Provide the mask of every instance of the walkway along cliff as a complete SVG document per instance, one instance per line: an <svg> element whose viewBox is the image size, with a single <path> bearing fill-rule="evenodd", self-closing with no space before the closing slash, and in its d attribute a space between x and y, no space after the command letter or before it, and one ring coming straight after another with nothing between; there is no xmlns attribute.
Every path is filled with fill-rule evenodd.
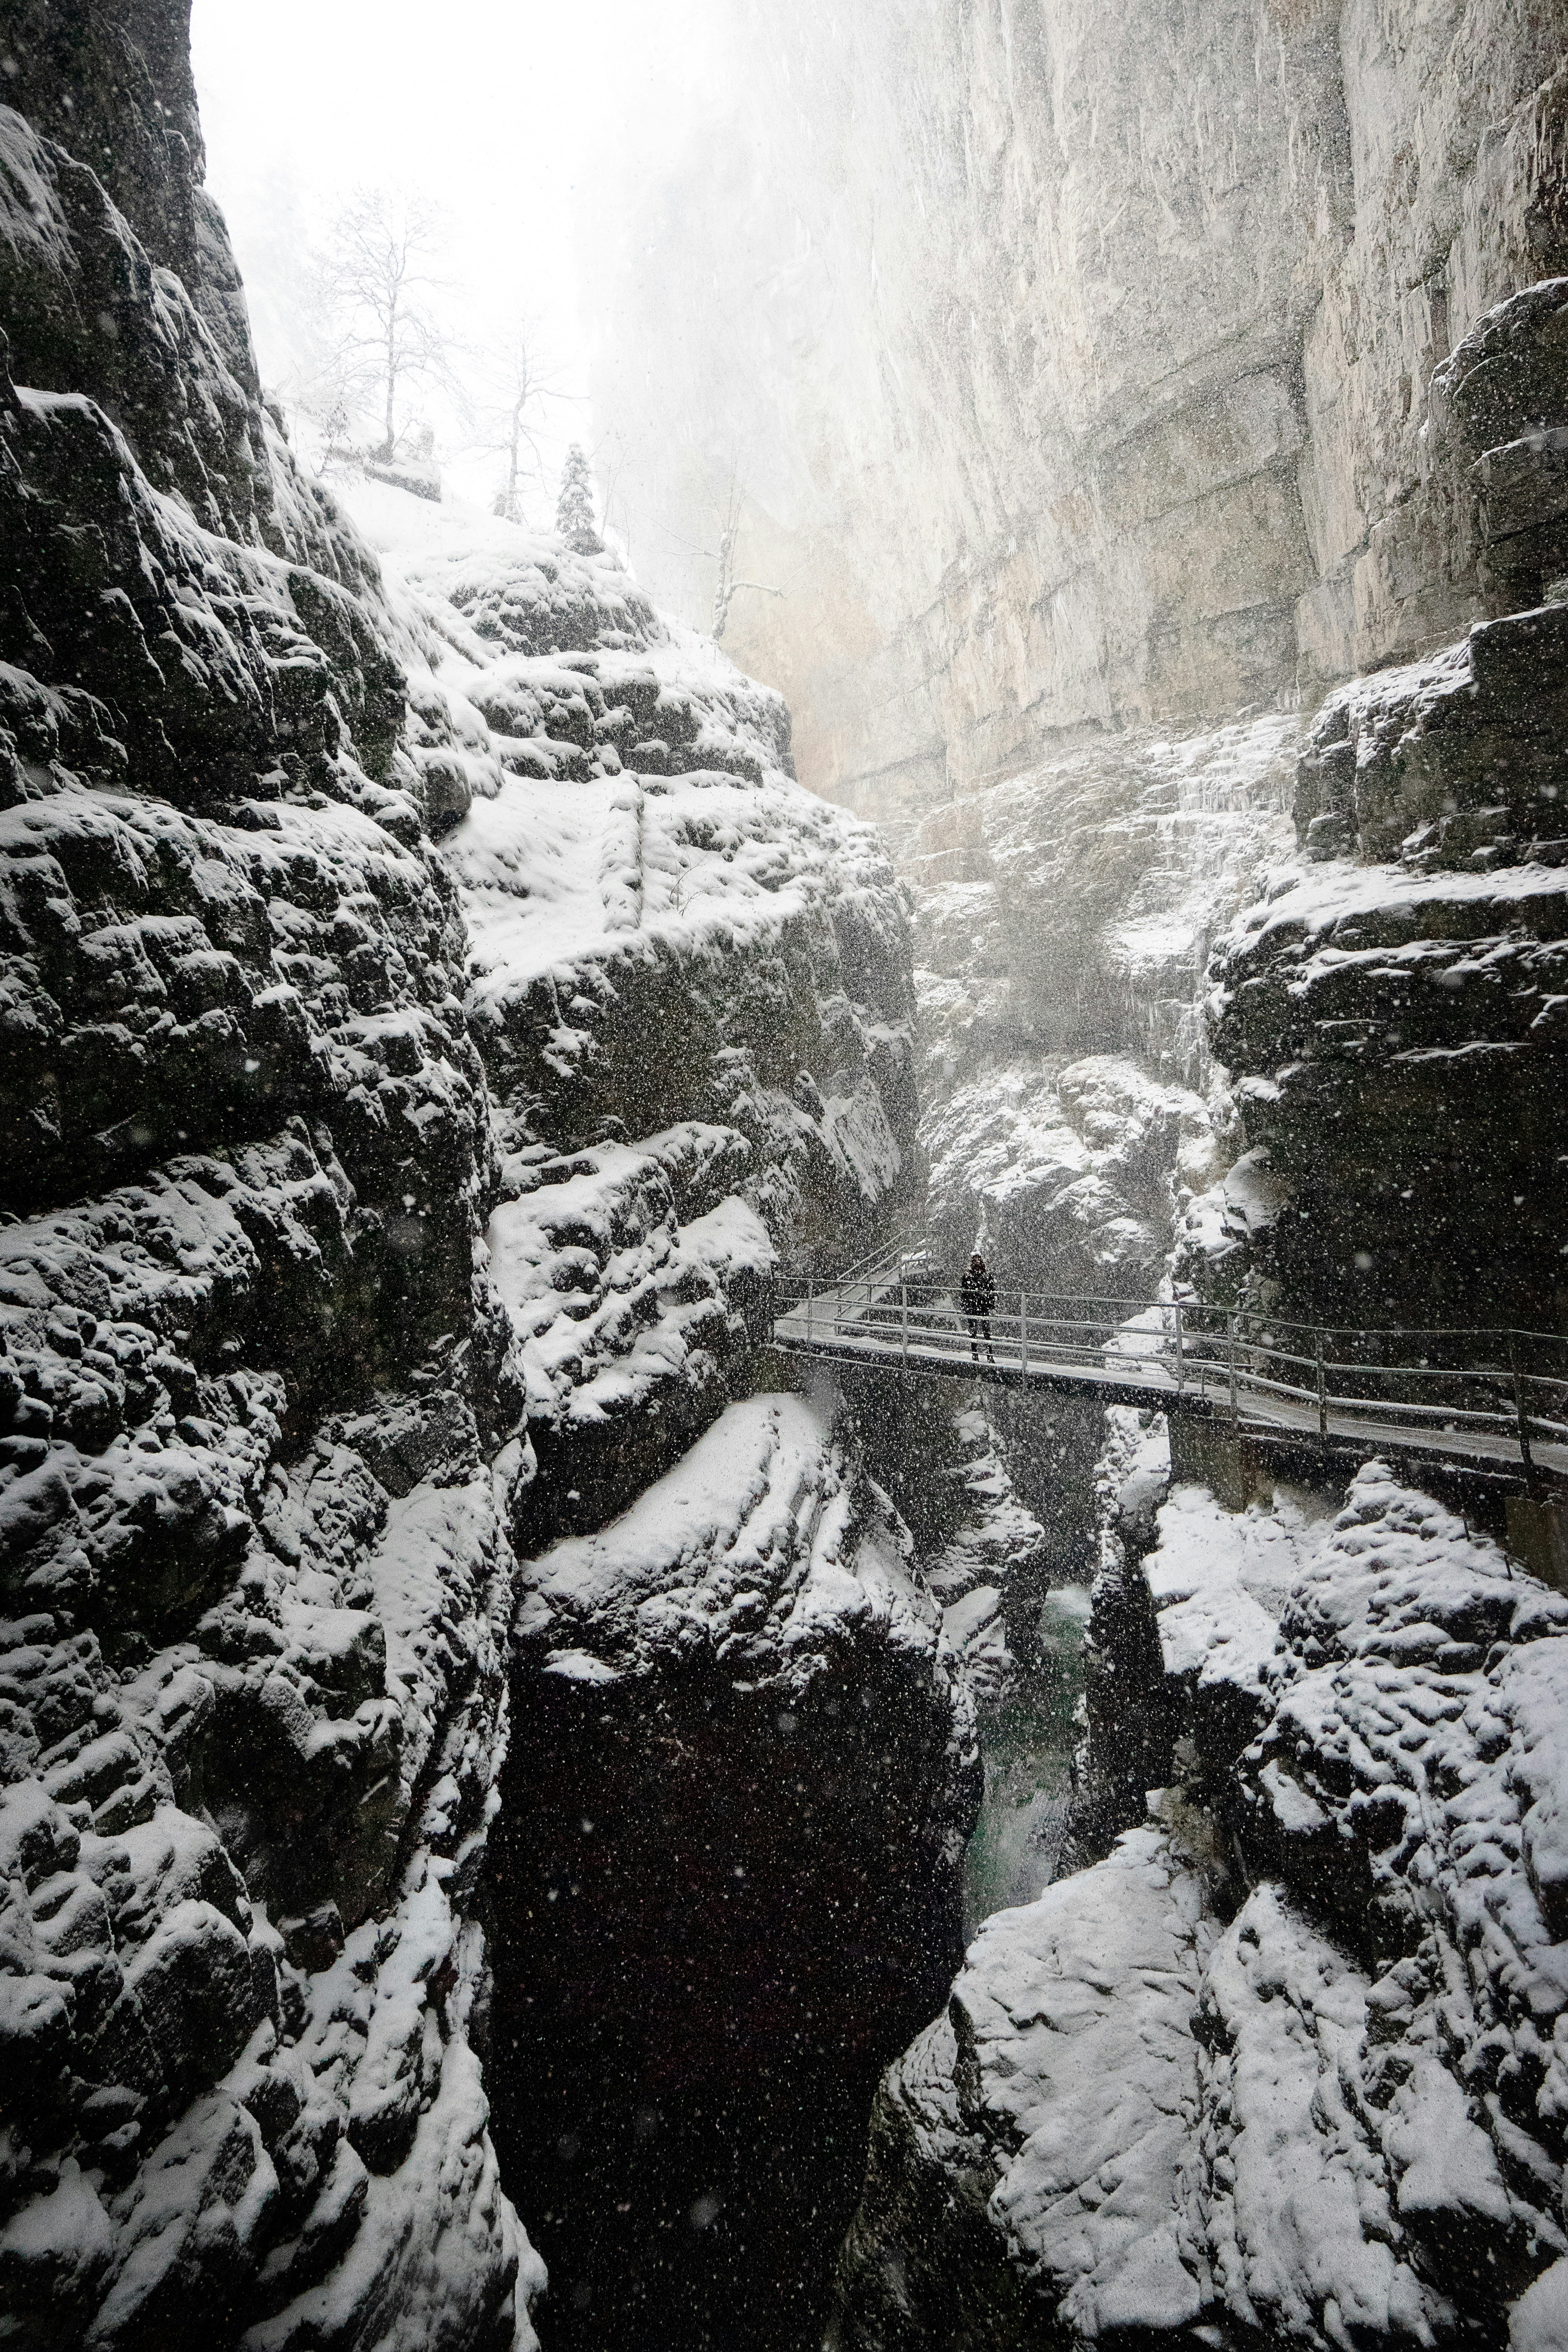
<svg viewBox="0 0 1568 2352"><path fill-rule="evenodd" d="M258 383L239 278L204 171L181 0L0 8L0 2336L42 2352L525 2352L530 2345L859 2347L1560 2351L1568 2337L1567 1623L1548 1364L1466 1360L1454 1421L1498 1442L1482 1465L1345 1425L1394 1384L1407 1433L1441 1351L1379 1349L1380 1330L1563 1331L1568 323L1563 9L1497 0L1196 6L734 11L756 52L744 184L644 194L668 266L625 286L602 404L674 451L752 417L771 459L753 519L789 587L734 643L796 700L803 789L785 706L602 557L367 479L311 479ZM946 1280L979 1241L1005 1297L1052 1297L1091 1329L1094 1381L1143 1357L1133 1395L1041 1393L1017 1307L1018 1381L910 1377L877 1297L828 1363L787 1347L800 1307L922 1228ZM1074 1610L1089 1612L1072 1792L1043 1790L1029 1892L962 1948L963 1855L1008 1691L1063 1696ZM1238 1397L1309 1361L1300 1454L1249 1443ZM1175 1330L1208 1347L1226 1410L1166 1414Z"/></svg>

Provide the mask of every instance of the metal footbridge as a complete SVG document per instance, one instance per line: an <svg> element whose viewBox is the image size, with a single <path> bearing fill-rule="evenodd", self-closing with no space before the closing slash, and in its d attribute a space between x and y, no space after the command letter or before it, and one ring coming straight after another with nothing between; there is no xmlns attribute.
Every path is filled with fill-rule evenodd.
<svg viewBox="0 0 1568 2352"><path fill-rule="evenodd" d="M1568 1337L1526 1330L1353 1328L1313 1326L1180 1298L1145 1303L999 1291L987 1330L971 1328L948 1283L931 1278L925 1255L890 1248L826 1281L779 1284L773 1344L783 1352L920 1378L938 1377L1043 1391L1205 1418L1249 1441L1331 1454L1386 1453L1438 1461L1545 1494L1568 1490Z"/></svg>

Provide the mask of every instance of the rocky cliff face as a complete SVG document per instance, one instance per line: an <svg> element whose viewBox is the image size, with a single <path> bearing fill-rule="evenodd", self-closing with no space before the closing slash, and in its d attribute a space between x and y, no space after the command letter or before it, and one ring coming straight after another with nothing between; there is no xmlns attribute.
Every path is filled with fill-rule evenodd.
<svg viewBox="0 0 1568 2352"><path fill-rule="evenodd" d="M614 303L637 328L638 396L711 425L679 490L694 539L725 427L749 488L744 570L791 594L736 608L736 644L795 698L805 774L884 821L914 900L932 1232L949 1262L978 1243L1005 1285L1136 1302L1163 1286L1333 1326L1563 1322L1562 841L1565 205L1562 12L1474 5L972 10L924 10L796 11L789 38L737 10L737 40L769 102L751 122L755 179L665 184L662 229L700 268ZM1565 2323L1553 1874L1563 1602L1479 1529L1503 1523L1495 1496L1425 1493L1406 1465L1370 1463L1347 1487L1299 1463L1300 1485L1145 1416L994 1402L992 1416L1055 1570L1096 1570L1069 1875L982 1930L942 2015L883 2077L862 2201L842 2253L830 2341L847 2346L1561 2344ZM727 296L723 348L702 327L715 278Z"/></svg>
<svg viewBox="0 0 1568 2352"><path fill-rule="evenodd" d="M1106 1859L986 1925L948 2007L883 2081L865 2200L843 2256L838 2342L879 2346L1237 2341L1553 2344L1563 2313L1562 2118L1552 2027L1561 2002L1555 1854L1565 1605L1431 1501L1369 1464L1329 1521L1280 1488L1235 1517L1195 1485L1178 1486L1161 1508L1147 1570L1159 1620L1168 1783L1153 1821L1126 1832Z"/></svg>
<svg viewBox="0 0 1568 2352"><path fill-rule="evenodd" d="M892 878L872 837L794 785L783 704L658 617L617 568L363 484L359 523L299 468L257 389L238 282L202 172L181 13L11 8L0 23L0 307L7 369L0 386L0 887L6 1213L0 1230L0 2333L23 2345L528 2346L542 2271L499 2174L484 2065L497 1937L510 1996L542 1955L511 1898L544 1798L539 1723L501 1781L513 1707L587 1687L633 1623L637 1655L590 1777L631 1743L643 1792L689 1788L682 1743L661 1728L706 1625L707 1766L756 1769L790 1709L816 1775L854 1774L861 1806L829 1850L791 1866L792 1931L806 1954L847 1870L888 1868L861 1931L887 2009L853 2025L856 2066L880 2064L945 1969L971 1759L964 1691L900 1526L821 1413L791 1398L765 1407L782 1517L729 1445L707 1526L721 1582L595 1588L604 1619L510 1649L515 1606L557 1607L560 1557L653 1486L751 1385L771 1268L872 1236L914 1168L907 947ZM836 1731L829 1687L862 1662L872 1703ZM520 1816L505 1871L487 1880L487 1841L502 1796ZM736 1586L733 1547L761 1515L756 1591Z"/></svg>
<svg viewBox="0 0 1568 2352"><path fill-rule="evenodd" d="M751 667L791 692L807 780L879 813L1023 763L1059 730L1226 714L1453 640L1471 620L1534 602L1542 586L1536 488L1556 460L1431 395L1432 376L1492 306L1568 268L1560 10L1451 0L1413 16L1367 0L1129 7L1086 0L974 10L933 5L732 13L747 100L729 179L714 186L711 138L687 173L665 173L650 215L661 267L627 268L607 299L616 327L599 394L634 453L679 422L689 471L647 465L638 544L706 538L713 482L737 466L750 490L743 569L790 595L736 603L735 644ZM725 334L710 332L714 282L722 289ZM671 570L667 592L696 596L700 583ZM1529 425L1559 426L1555 394Z"/></svg>

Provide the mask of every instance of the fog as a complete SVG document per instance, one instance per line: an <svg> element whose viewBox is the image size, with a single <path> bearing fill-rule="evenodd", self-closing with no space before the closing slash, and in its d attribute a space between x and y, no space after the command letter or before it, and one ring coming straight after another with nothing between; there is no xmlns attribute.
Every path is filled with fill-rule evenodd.
<svg viewBox="0 0 1568 2352"><path fill-rule="evenodd" d="M264 384L289 398L306 355L300 288L346 202L367 187L438 205L442 224L432 303L456 345L458 383L509 318L528 317L552 390L535 417L542 465L527 488L531 520L549 520L566 446L580 440L593 454L602 488L616 471L616 447L590 395L596 338L602 335L607 225L667 159L689 146L722 79L721 0L588 0L566 9L549 0L482 0L443 14L400 0L279 0L261 16L237 0L195 0L192 22L194 61L208 154L208 183L225 210L247 290ZM472 448L473 430L449 389L436 384L420 398L446 478L464 494L488 501L495 486L496 460Z"/></svg>

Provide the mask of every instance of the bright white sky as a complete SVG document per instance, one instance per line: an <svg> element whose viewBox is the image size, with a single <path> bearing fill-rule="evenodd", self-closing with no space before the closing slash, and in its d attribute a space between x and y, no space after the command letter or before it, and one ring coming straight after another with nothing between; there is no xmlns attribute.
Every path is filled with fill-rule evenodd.
<svg viewBox="0 0 1568 2352"><path fill-rule="evenodd" d="M566 443L595 444L586 390L594 303L583 279L618 212L634 236L637 165L688 137L723 55L723 0L194 0L192 46L213 190L225 210L248 290L263 380L279 380L288 365L290 288L302 246L320 239L338 205L361 184L421 191L441 202L450 224L444 302L459 334L481 342L499 312L521 307L537 319L564 399L547 408L549 496L533 495L543 520ZM439 418L442 462L459 490L489 499L497 461L462 454L454 420Z"/></svg>

